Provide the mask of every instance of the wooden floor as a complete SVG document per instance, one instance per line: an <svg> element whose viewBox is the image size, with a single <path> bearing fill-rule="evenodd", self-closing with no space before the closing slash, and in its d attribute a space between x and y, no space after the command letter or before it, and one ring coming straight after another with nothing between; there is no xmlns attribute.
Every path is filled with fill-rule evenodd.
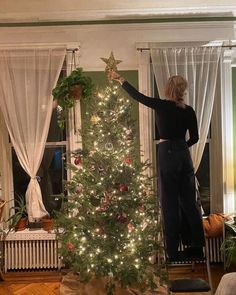
<svg viewBox="0 0 236 295"><path fill-rule="evenodd" d="M59 295L59 288L62 275L58 272L27 272L21 273L23 272L15 273L8 273L4 275L4 281L0 282L0 295Z"/></svg>
<svg viewBox="0 0 236 295"><path fill-rule="evenodd" d="M61 278L61 273L57 272L28 272L20 273L14 272L16 273L7 273L4 277L5 281L0 282L0 295L60 295L59 290ZM170 279L181 277L202 277L207 279L207 274L204 267L198 265L193 273L190 268L186 266L182 267L175 267L170 268ZM215 290L223 274L223 269L222 265L212 265L211 269L212 271L213 283ZM205 295L209 293L194 293L196 295ZM193 293L180 293L183 295L192 295Z"/></svg>

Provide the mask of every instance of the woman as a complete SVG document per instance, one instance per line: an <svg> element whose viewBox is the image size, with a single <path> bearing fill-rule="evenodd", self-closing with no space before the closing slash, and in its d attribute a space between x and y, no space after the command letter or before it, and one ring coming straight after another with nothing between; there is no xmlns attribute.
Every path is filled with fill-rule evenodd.
<svg viewBox="0 0 236 295"><path fill-rule="evenodd" d="M184 97L187 87L187 82L183 77L178 75L170 77L167 82L165 92L166 99L147 97L139 92L115 71L110 71L108 75L109 79L117 81L121 84L124 90L133 98L139 102L155 110L157 119L157 126L160 137L160 142L158 150L158 181L162 212L164 223L164 228L167 254L169 258L174 260L180 258L178 250L182 232L184 227L188 228L188 236L182 237L182 241L187 247L186 254L194 258L203 258L203 252L202 248L205 243L201 214L196 202L195 178L193 165L189 150L189 147L196 143L199 138L197 121L195 112L192 107L184 103ZM185 137L188 130L189 134L189 138L186 142ZM181 225L182 219L184 215L184 226Z"/></svg>

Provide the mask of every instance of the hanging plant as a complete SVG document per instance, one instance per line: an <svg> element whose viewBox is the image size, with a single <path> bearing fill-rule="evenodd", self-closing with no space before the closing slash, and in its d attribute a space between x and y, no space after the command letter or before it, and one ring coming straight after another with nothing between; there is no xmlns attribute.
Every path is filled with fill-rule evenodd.
<svg viewBox="0 0 236 295"><path fill-rule="evenodd" d="M64 128L66 117L67 119L68 110L75 106L76 100L83 99L88 99L92 94L93 90L93 86L92 79L89 77L84 75L82 68L78 68L72 71L70 75L59 80L56 86L52 91L52 95L57 102L60 107L58 115L58 124L60 128Z"/></svg>

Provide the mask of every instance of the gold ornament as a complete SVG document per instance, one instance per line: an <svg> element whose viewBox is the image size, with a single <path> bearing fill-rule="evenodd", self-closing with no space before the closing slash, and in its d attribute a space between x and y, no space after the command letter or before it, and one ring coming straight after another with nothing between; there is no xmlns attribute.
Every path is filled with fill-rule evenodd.
<svg viewBox="0 0 236 295"><path fill-rule="evenodd" d="M105 73L106 73L112 70L115 71L117 71L117 64L121 63L123 61L119 60L115 60L113 53L112 51L110 54L110 57L108 58L101 58L106 64Z"/></svg>
<svg viewBox="0 0 236 295"><path fill-rule="evenodd" d="M134 227L132 223L130 223L127 225L129 232L133 231Z"/></svg>
<svg viewBox="0 0 236 295"><path fill-rule="evenodd" d="M110 205L112 201L113 197L113 194L106 191L106 192L103 193L104 197L101 198L101 202L104 207L105 205L105 207Z"/></svg>
<svg viewBox="0 0 236 295"><path fill-rule="evenodd" d="M99 124L98 123L100 119L97 115L92 115L92 118L91 116L90 120L93 125Z"/></svg>

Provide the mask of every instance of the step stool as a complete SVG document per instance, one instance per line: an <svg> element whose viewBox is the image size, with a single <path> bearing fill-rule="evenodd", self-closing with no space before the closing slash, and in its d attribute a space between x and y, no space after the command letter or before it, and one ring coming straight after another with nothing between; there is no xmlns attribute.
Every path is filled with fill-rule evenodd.
<svg viewBox="0 0 236 295"><path fill-rule="evenodd" d="M200 259L194 258L190 258L184 257L183 252L181 256L180 254L181 259L176 261L168 262L167 263L167 269L168 271L168 266L181 266L192 265L192 271L194 271L194 267L196 263L205 263L206 265L209 284L204 280L200 278L182 278L171 280L170 279L169 286L169 294L170 292L177 293L182 293L186 292L190 293L201 292L208 292L210 291L212 295L214 294L213 291L212 281L211 274L209 258L209 254L207 248L208 247L204 247L205 257Z"/></svg>

